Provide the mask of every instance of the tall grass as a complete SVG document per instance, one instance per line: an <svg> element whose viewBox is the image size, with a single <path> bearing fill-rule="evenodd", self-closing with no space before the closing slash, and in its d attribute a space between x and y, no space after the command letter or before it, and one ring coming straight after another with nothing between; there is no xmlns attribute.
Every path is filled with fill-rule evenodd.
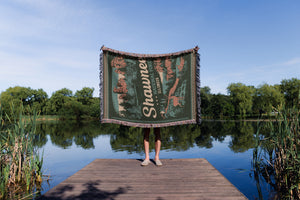
<svg viewBox="0 0 300 200"><path fill-rule="evenodd" d="M37 112L30 112L33 114L29 117L24 118L24 108L22 108L19 114L10 115L10 116L2 112L1 105L0 103L0 122L1 120L0 129L0 176L0 199L31 199L35 197L41 188L42 178L42 172L43 158L39 154L37 150L33 145L33 138L35 133ZM11 108L13 114L13 105Z"/></svg>
<svg viewBox="0 0 300 200"><path fill-rule="evenodd" d="M269 136L261 139L258 131L256 135L256 147L253 152L253 163L254 174L261 174L265 179L277 192L277 199L300 199L300 120L300 111L295 108L291 109L283 109L279 111L276 122L269 122Z"/></svg>

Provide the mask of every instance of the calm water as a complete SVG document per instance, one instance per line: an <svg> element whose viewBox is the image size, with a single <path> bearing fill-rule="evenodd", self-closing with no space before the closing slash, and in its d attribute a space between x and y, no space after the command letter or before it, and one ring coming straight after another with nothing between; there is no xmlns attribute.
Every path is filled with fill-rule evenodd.
<svg viewBox="0 0 300 200"><path fill-rule="evenodd" d="M254 135L257 129L257 122L221 122L203 121L201 126L192 125L163 128L161 129L162 141L162 149L160 155L161 159L180 158L205 158L249 199L271 199L273 193L271 187L261 178L257 181L254 177L251 166L252 153L254 145ZM43 168L44 174L51 175L51 180L43 183L43 194L94 160L99 158L138 159L143 159L143 136L142 129L138 128L131 128L109 124L100 125L99 122L80 123L70 122L47 122L38 125L37 130L36 144L44 153L44 163ZM151 133L150 144L151 153L149 157L154 158L154 137Z"/></svg>

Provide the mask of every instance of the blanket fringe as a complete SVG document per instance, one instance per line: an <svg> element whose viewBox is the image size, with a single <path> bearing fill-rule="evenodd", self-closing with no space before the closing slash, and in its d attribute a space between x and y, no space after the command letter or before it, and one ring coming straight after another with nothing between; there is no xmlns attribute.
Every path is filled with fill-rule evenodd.
<svg viewBox="0 0 300 200"><path fill-rule="evenodd" d="M190 124L196 124L198 123L194 120L174 121L176 122L157 123L138 123L134 122L124 121L113 119L103 119L101 123L112 123L121 125L126 126L136 127L145 128L156 128L172 126L176 126Z"/></svg>
<svg viewBox="0 0 300 200"><path fill-rule="evenodd" d="M194 47L194 48L181 51L172 53L160 54L142 54L126 52L113 49L109 48L108 48L103 45L101 48L102 51L107 51L112 52L117 54L121 54L121 55L130 57L147 58L156 58L170 56L177 56L182 54L194 52L197 53L198 49L199 49L198 46Z"/></svg>
<svg viewBox="0 0 300 200"><path fill-rule="evenodd" d="M99 70L100 71L99 74L100 81L99 85L99 89L100 105L100 122L102 121L104 112L103 113L104 106L103 102L104 98L103 87L103 68L104 70L103 61L103 54L102 47L105 47L103 46L102 45L101 50L99 61L100 61Z"/></svg>
<svg viewBox="0 0 300 200"><path fill-rule="evenodd" d="M196 121L199 126L201 123L201 100L200 93L201 89L200 86L201 88L200 75L200 55L197 51L196 54L196 96L197 112Z"/></svg>

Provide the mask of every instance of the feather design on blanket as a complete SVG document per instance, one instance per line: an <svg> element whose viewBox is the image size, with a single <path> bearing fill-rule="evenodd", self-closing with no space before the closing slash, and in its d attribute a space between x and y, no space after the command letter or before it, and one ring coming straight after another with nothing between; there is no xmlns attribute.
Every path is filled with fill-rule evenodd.
<svg viewBox="0 0 300 200"><path fill-rule="evenodd" d="M139 54L123 52L108 48L103 46L101 49L100 62L100 100L101 114L100 118L102 123L115 123L129 126L144 127L159 127L188 124L200 123L201 119L200 110L200 61L197 47L188 50L166 54Z"/></svg>

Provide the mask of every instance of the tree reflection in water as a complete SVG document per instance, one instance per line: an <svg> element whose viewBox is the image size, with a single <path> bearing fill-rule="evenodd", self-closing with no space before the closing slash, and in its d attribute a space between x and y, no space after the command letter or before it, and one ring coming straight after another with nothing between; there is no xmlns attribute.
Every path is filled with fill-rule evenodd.
<svg viewBox="0 0 300 200"><path fill-rule="evenodd" d="M129 153L143 153L144 149L143 144L143 133L142 128L129 127L113 124L101 124L96 121L79 123L74 121L57 121L51 122L41 123L37 125L37 134L35 140L35 144L38 148L44 146L48 140L47 136L49 136L53 144L64 149L69 148L74 143L84 149L96 148L92 140L100 135L109 135L111 147L114 151L126 151ZM197 146L201 148L213 148L213 141L223 142L226 136L231 136L232 139L229 144L229 148L234 152L244 152L253 147L254 143L254 134L256 131L256 123L248 122L220 121L203 121L201 125L187 125L167 127L161 128L162 150L181 151L185 151L193 147ZM154 142L150 142L150 151L154 151ZM154 134L150 134L150 141L154 141Z"/></svg>
<svg viewBox="0 0 300 200"><path fill-rule="evenodd" d="M116 152L126 152L129 154L144 154L143 139L143 132L142 128L127 127L114 124L101 124L97 121L83 122L79 123L74 121L50 121L48 122L42 122L37 125L37 134L34 140L34 144L41 149L50 139L52 144L63 149L68 149L74 144L83 149L91 149L95 148L94 140L101 135L105 135L110 137L110 145L112 150ZM255 134L257 131L257 122L241 121L203 121L201 125L186 125L161 128L162 150L184 152L192 148L211 149L215 143L225 143L233 153L242 153L253 149L255 145ZM266 184L256 178L259 177L248 170L252 169L247 169L249 174L259 186L261 184ZM154 134L150 133L150 151L154 152ZM262 137L267 136L268 132L261 128L260 131ZM262 195L258 187L258 199ZM249 164L251 161L251 157L249 157Z"/></svg>

